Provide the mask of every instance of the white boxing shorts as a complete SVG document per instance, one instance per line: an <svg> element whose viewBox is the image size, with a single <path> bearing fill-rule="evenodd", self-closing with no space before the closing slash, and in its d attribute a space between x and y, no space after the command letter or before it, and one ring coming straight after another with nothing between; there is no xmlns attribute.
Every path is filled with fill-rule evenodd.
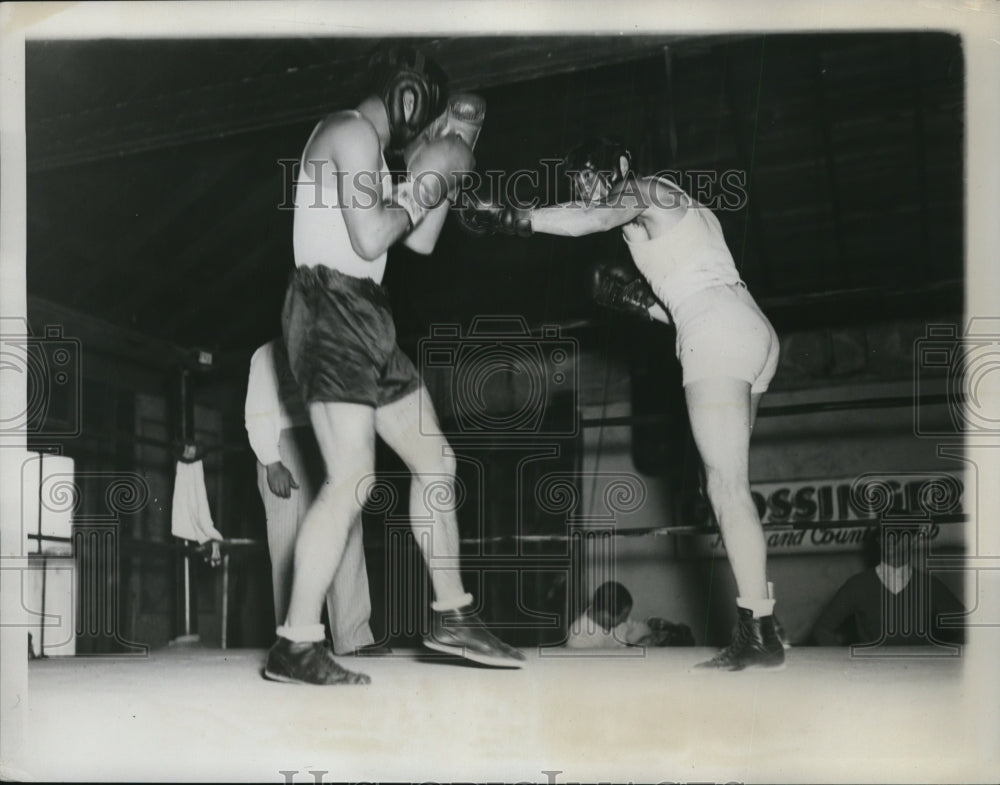
<svg viewBox="0 0 1000 785"><path fill-rule="evenodd" d="M676 327L676 353L682 367L684 386L708 378L736 378L750 382L752 394L766 391L776 371L779 358L779 339L771 323L759 308L744 284L740 283L709 287L686 297L670 311Z"/></svg>

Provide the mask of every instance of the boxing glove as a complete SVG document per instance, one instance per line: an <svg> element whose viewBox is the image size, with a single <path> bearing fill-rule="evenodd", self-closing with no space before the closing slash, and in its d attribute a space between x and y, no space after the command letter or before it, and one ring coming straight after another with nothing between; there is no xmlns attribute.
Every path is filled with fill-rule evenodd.
<svg viewBox="0 0 1000 785"><path fill-rule="evenodd" d="M592 285L593 300L598 304L611 309L634 314L652 321L649 309L658 303L657 298L644 278L636 272L609 265L602 265L595 269Z"/></svg>
<svg viewBox="0 0 1000 785"><path fill-rule="evenodd" d="M471 172L475 165L475 159L469 146L458 135L450 135L429 140L419 147L407 161L409 179L413 184L413 193L421 208L425 210L435 207L446 199L454 199L460 188L463 174Z"/></svg>
<svg viewBox="0 0 1000 785"><path fill-rule="evenodd" d="M405 149L404 158L408 161L427 141L452 135L457 135L469 146L470 150L474 149L486 117L486 102L482 97L469 93L458 93L449 97L445 110L432 121Z"/></svg>
<svg viewBox="0 0 1000 785"><path fill-rule="evenodd" d="M467 194L458 209L459 222L463 229L474 236L481 237L496 234L503 234L524 237L530 236L533 232L530 220L530 211L508 208L481 201L472 194Z"/></svg>
<svg viewBox="0 0 1000 785"><path fill-rule="evenodd" d="M483 237L495 234L503 208L499 206L488 204L480 200L473 193L466 193L462 198L454 211L457 216L460 227L469 234L475 237Z"/></svg>
<svg viewBox="0 0 1000 785"><path fill-rule="evenodd" d="M505 208L500 215L500 226L498 230L501 233L521 237L530 237L533 233L530 217L530 211L513 208Z"/></svg>

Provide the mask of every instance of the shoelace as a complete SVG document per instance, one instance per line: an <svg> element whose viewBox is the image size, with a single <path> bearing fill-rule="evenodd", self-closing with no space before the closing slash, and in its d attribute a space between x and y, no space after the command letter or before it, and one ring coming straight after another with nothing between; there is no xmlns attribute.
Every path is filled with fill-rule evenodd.
<svg viewBox="0 0 1000 785"><path fill-rule="evenodd" d="M749 642L750 636L747 626L741 622L737 622L733 631L731 643L719 652L713 659L714 662L724 663L728 663L732 661L736 658L739 651Z"/></svg>
<svg viewBox="0 0 1000 785"><path fill-rule="evenodd" d="M341 677L344 681L352 683L368 683L368 678L362 674L357 673L346 668L336 661L333 651L324 644L322 647L318 646L313 649L313 655L323 660L321 667L325 668L327 673L334 673Z"/></svg>

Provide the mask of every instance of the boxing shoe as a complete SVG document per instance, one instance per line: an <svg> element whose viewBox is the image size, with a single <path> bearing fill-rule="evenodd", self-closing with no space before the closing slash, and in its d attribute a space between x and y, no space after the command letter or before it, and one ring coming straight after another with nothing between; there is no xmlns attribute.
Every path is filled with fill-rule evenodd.
<svg viewBox="0 0 1000 785"><path fill-rule="evenodd" d="M352 651L352 655L360 657L383 657L392 655L393 651L391 647L385 644L372 643L364 646L358 647Z"/></svg>
<svg viewBox="0 0 1000 785"><path fill-rule="evenodd" d="M431 634L424 639L424 645L433 650L462 657L471 661L495 667L518 668L523 667L524 655L516 649L504 643L492 634L473 611L472 606L468 605L454 610L440 611L432 611L432 621Z"/></svg>
<svg viewBox="0 0 1000 785"><path fill-rule="evenodd" d="M785 630L778 618L776 614L772 616L773 620L775 633L782 646L786 651L791 649L792 647Z"/></svg>
<svg viewBox="0 0 1000 785"><path fill-rule="evenodd" d="M276 642L269 651L264 671L265 678L279 682L316 685L346 685L370 683L370 677L365 674L349 671L336 662L330 649L323 641L309 642L294 642L279 636Z"/></svg>
<svg viewBox="0 0 1000 785"><path fill-rule="evenodd" d="M778 619L777 615L774 613L774 624L776 634L782 645L785 650L791 649L792 647L785 630L783 626ZM773 601L775 598L775 587L773 582L767 581L767 597Z"/></svg>
<svg viewBox="0 0 1000 785"><path fill-rule="evenodd" d="M777 669L783 668L785 660L785 650L775 631L774 615L754 618L751 610L738 607L739 618L729 645L710 660L698 664L695 668L736 671L753 666Z"/></svg>

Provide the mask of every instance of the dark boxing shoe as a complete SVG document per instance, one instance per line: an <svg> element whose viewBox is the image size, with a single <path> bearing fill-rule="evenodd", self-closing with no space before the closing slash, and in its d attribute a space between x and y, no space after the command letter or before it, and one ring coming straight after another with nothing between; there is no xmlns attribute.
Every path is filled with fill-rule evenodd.
<svg viewBox="0 0 1000 785"><path fill-rule="evenodd" d="M773 613L774 619L774 625L776 634L784 649L788 650L792 648L790 641L783 626L778 619L777 615ZM767 581L767 597L772 600L775 599L775 588L773 582Z"/></svg>
<svg viewBox="0 0 1000 785"><path fill-rule="evenodd" d="M365 674L349 671L338 664L335 660L332 652L323 641L313 642L294 642L279 636L276 642L269 651L264 671L265 679L287 683L317 685L350 685L370 683L370 677Z"/></svg>
<svg viewBox="0 0 1000 785"><path fill-rule="evenodd" d="M432 627L430 636L424 638L424 645L433 650L458 656L480 664L496 667L513 668L522 668L525 658L520 651L502 642L489 631L469 605L458 609L445 611L432 611Z"/></svg>
<svg viewBox="0 0 1000 785"><path fill-rule="evenodd" d="M739 619L734 629L731 643L710 660L698 664L695 668L717 670L738 671L750 667L760 667L774 669L784 668L785 658L785 649L775 630L774 616L754 618L750 609L738 608Z"/></svg>
<svg viewBox="0 0 1000 785"><path fill-rule="evenodd" d="M786 631L776 615L772 615L775 633L775 634L785 650L790 650L792 646L788 638Z"/></svg>
<svg viewBox="0 0 1000 785"><path fill-rule="evenodd" d="M355 656L362 657L382 657L391 655L393 651L389 645L373 643L364 646L358 647L351 653Z"/></svg>

